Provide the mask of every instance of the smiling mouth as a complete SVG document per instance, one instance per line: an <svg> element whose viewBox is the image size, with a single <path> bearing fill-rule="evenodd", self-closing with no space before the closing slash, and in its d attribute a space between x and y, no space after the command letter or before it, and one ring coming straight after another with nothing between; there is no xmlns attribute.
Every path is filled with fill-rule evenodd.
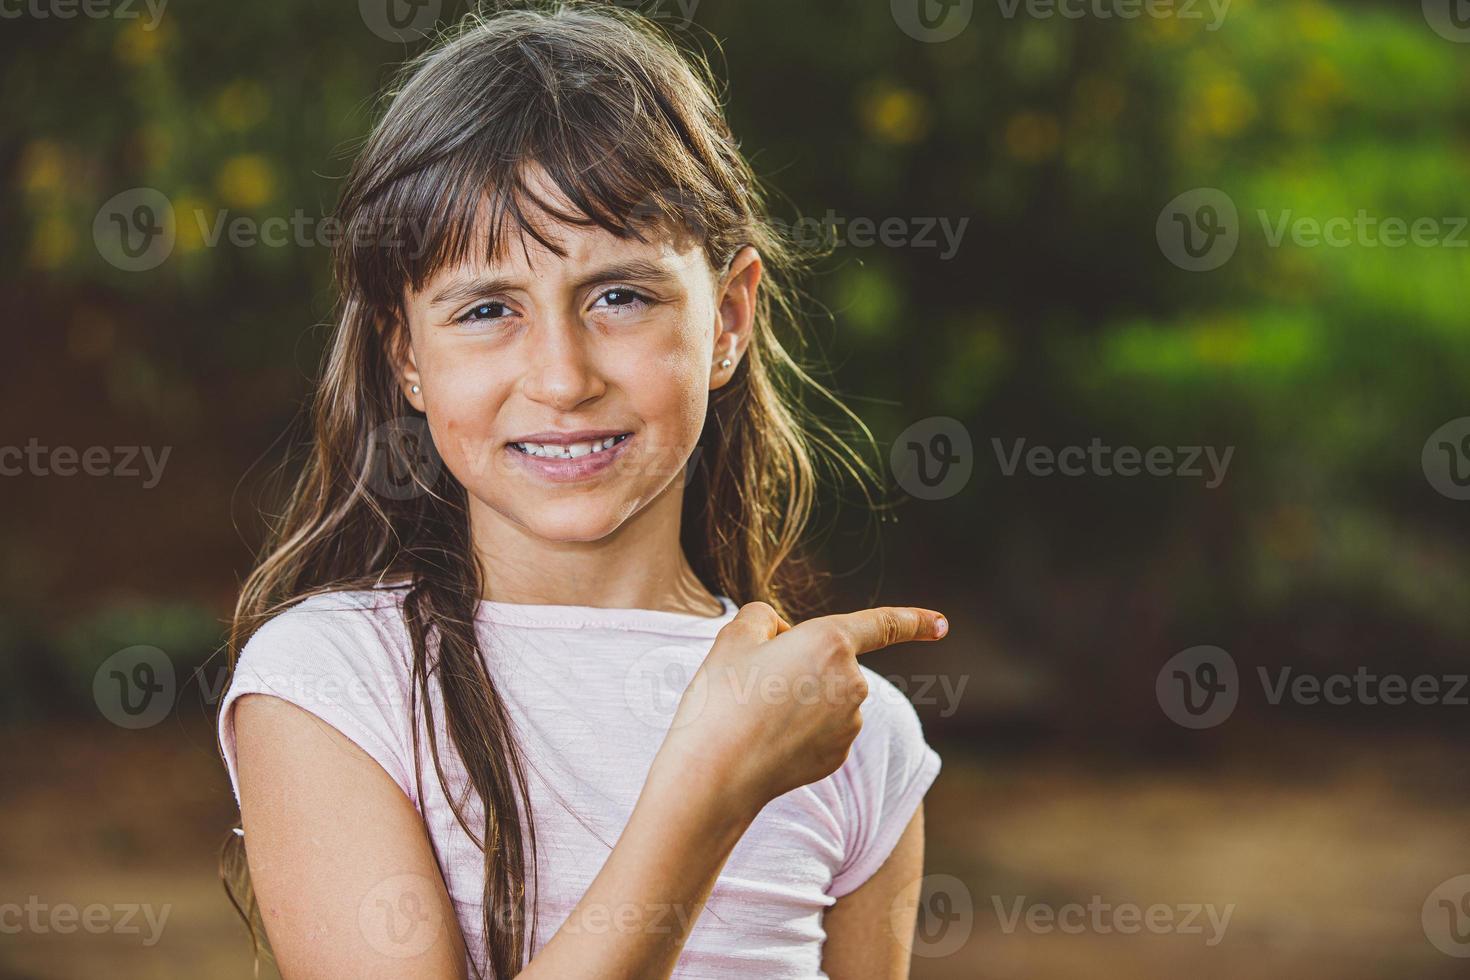
<svg viewBox="0 0 1470 980"><path fill-rule="evenodd" d="M630 437L631 433L622 433L604 437L566 442L532 441L510 442L510 447L525 455L541 459L562 460L572 460L605 452Z"/></svg>

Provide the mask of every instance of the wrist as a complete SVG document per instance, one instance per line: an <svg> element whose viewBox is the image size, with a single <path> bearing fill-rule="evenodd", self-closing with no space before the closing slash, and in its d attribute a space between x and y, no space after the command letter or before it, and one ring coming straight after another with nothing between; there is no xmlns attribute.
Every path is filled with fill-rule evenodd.
<svg viewBox="0 0 1470 980"><path fill-rule="evenodd" d="M656 755L650 770L648 785L655 793L664 794L703 814L719 829L737 829L742 834L768 801L755 792L719 754L699 745L682 742L671 737L666 739Z"/></svg>

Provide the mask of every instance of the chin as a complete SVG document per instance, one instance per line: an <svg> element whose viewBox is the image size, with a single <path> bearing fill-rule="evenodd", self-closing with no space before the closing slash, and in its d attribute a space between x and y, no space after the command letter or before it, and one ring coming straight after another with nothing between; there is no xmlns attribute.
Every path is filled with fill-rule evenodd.
<svg viewBox="0 0 1470 980"><path fill-rule="evenodd" d="M625 521L628 515L623 508L607 505L599 505L589 501L569 501L558 504L550 504L516 514L518 522L534 535L548 541L571 543L582 543L598 541L614 533Z"/></svg>

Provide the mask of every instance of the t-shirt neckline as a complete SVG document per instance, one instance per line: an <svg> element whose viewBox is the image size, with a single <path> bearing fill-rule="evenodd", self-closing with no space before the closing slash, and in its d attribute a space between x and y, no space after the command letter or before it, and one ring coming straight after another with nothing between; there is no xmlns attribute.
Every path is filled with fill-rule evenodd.
<svg viewBox="0 0 1470 980"><path fill-rule="evenodd" d="M486 621L518 627L543 628L608 629L690 636L714 636L738 611L734 602L727 596L717 595L724 609L720 615L711 617L702 615L641 608L523 603L515 603L484 599L479 601L479 616Z"/></svg>

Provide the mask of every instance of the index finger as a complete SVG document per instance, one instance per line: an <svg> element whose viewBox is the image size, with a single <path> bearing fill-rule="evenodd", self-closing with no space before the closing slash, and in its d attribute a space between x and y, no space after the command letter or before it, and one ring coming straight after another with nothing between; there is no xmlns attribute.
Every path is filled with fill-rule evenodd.
<svg viewBox="0 0 1470 980"><path fill-rule="evenodd" d="M895 644L917 640L933 640L942 638L947 633L948 625L944 616L936 611L915 607L882 606L850 613L822 617L808 622L822 624L839 632L845 639L850 650L856 655L873 652Z"/></svg>

